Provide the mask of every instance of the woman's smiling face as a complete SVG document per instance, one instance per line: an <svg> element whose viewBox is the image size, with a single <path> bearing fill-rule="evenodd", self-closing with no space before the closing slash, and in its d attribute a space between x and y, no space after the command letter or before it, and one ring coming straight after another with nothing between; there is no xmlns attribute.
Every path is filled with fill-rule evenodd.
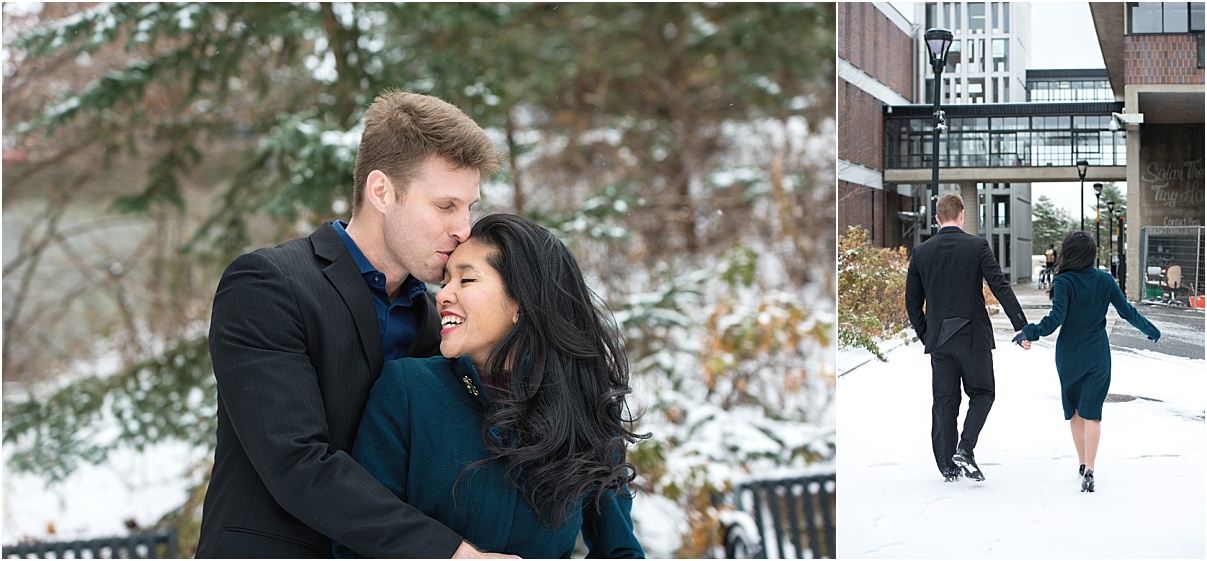
<svg viewBox="0 0 1207 561"><path fill-rule="evenodd" d="M480 371L494 346L508 333L518 320L518 305L506 293L501 276L487 260L494 249L471 239L458 246L449 259L444 273L444 286L436 296L441 319L441 354L450 358L468 355Z"/></svg>

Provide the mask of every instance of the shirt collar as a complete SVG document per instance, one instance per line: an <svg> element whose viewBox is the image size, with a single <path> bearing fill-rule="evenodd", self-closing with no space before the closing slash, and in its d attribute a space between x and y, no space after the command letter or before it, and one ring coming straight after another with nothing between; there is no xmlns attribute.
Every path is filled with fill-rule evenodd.
<svg viewBox="0 0 1207 561"><path fill-rule="evenodd" d="M344 243L361 273L374 272L378 272L375 268L359 248L356 243L346 231L346 226L342 221L336 220L331 224Z"/></svg>
<svg viewBox="0 0 1207 561"><path fill-rule="evenodd" d="M347 248L362 275L379 272L361 251L355 242L346 231L346 225L342 221L336 220L331 224ZM402 288L399 292L399 304L408 305L427 291L427 285L410 275L403 282Z"/></svg>
<svg viewBox="0 0 1207 561"><path fill-rule="evenodd" d="M427 292L427 285L409 274L404 282L398 298L413 301L422 295ZM405 305L409 305L409 302L404 302Z"/></svg>

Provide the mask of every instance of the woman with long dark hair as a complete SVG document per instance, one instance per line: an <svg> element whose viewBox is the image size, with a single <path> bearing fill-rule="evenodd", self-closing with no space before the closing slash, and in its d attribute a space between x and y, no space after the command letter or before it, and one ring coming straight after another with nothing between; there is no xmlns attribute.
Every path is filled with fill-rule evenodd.
<svg viewBox="0 0 1207 561"><path fill-rule="evenodd" d="M470 237L451 254L436 302L441 318L441 357L388 361L367 402L352 455L399 498L453 529L481 550L539 558L569 558L581 529L590 557L645 557L633 531L628 485L635 477L634 467L625 461L626 446L648 436L630 432L625 396L630 393L627 358L615 323L586 284L573 255L550 231L516 215L494 214L475 222ZM358 555L336 544L336 556Z"/></svg>
<svg viewBox="0 0 1207 561"><path fill-rule="evenodd" d="M1111 358L1105 318L1108 304L1114 306L1119 315L1154 341L1160 339L1160 331L1128 302L1111 275L1094 267L1096 245L1088 234L1079 230L1066 233L1056 263L1056 274L1048 293L1052 306L1049 314L1036 324L1028 324L1013 340L1020 345L1023 340L1033 341L1050 334L1063 325L1056 344L1055 359L1061 386L1062 403L1066 420L1070 421L1071 430L1080 465L1079 473L1082 492L1093 492L1096 455L1101 433L1102 408L1111 382Z"/></svg>

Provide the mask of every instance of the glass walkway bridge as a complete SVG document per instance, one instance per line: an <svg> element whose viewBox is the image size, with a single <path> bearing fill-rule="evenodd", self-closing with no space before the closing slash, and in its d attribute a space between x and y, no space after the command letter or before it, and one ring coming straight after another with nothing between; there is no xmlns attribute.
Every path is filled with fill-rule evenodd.
<svg viewBox="0 0 1207 561"><path fill-rule="evenodd" d="M1053 181L1078 181L1076 162L1085 159L1090 165L1087 181L1126 181L1126 130L1119 126L1113 114L1123 112L1123 102L1032 103L943 105L947 130L940 135L939 162L941 183L974 182L1019 183ZM896 184L925 184L931 182L934 126L933 105L885 106L885 182Z"/></svg>

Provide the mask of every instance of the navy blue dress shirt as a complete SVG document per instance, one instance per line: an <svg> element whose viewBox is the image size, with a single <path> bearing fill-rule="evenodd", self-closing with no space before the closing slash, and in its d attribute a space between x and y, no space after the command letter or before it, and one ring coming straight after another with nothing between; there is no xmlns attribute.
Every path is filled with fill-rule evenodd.
<svg viewBox="0 0 1207 561"><path fill-rule="evenodd" d="M409 275L404 281L397 297L392 300L386 290L386 276L372 265L345 230L345 224L338 220L333 222L333 227L344 242L358 267L373 297L381 335L384 358L386 362L405 356L408 348L414 340L418 330L419 316L412 304L427 291L426 284Z"/></svg>

